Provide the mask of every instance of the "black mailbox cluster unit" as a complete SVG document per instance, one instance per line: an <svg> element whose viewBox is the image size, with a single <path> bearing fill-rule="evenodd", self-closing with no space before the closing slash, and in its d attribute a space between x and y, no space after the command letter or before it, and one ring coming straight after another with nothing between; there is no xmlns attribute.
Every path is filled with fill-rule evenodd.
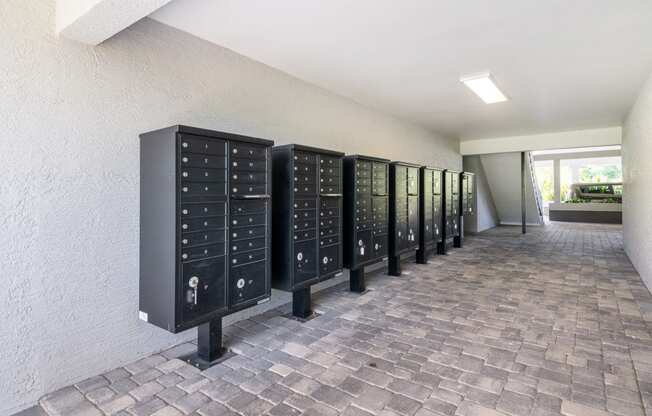
<svg viewBox="0 0 652 416"><path fill-rule="evenodd" d="M460 179L460 171L445 170L443 176L443 191L442 195L444 200L443 223L443 233L442 240L438 245L437 250L438 254L445 254L449 247L455 244L456 239L460 234L460 187L459 183Z"/></svg>
<svg viewBox="0 0 652 416"><path fill-rule="evenodd" d="M350 271L350 289L355 292L365 292L364 267L382 261L388 254L388 204L389 182L389 160L358 155L344 157L344 264Z"/></svg>
<svg viewBox="0 0 652 416"><path fill-rule="evenodd" d="M438 168L424 167L420 167L420 183L421 189L419 206L421 211L419 226L419 248L417 252L417 262L421 264L426 264L430 254L436 252L438 244L442 242L443 232L442 233L443 205L444 201L442 197L443 170Z"/></svg>
<svg viewBox="0 0 652 416"><path fill-rule="evenodd" d="M459 235L455 237L454 246L457 247L462 247L464 235L464 224L465 216L470 216L475 215L474 209L475 195L475 174L468 172L462 172L460 175L459 187L460 185L459 193L461 197L459 203L460 206Z"/></svg>
<svg viewBox="0 0 652 416"><path fill-rule="evenodd" d="M188 359L199 366L206 366L222 355L221 334L223 316L268 300L270 293L270 203L271 151L272 141L184 126L175 126L141 135L140 221L140 318L174 333L199 325L198 353Z"/></svg>
<svg viewBox="0 0 652 416"><path fill-rule="evenodd" d="M400 260L402 255L416 250L419 245L419 166L402 162L391 162L389 166L389 250L388 273L394 276L399 276L401 272Z"/></svg>
<svg viewBox="0 0 652 416"><path fill-rule="evenodd" d="M293 315L299 318L307 318L312 315L310 291L310 286L316 283L333 277L342 273L342 163L343 153L294 144L274 147L272 160L274 173L273 186L273 286L279 289L293 292Z"/></svg>

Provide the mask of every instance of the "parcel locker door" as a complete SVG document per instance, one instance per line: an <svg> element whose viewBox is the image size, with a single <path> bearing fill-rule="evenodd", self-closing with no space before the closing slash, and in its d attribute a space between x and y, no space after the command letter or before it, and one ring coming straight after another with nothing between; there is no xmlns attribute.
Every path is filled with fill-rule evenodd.
<svg viewBox="0 0 652 416"><path fill-rule="evenodd" d="M371 230L356 232L356 238L354 250L355 250L356 260L359 263L363 263L373 258L372 239L372 232Z"/></svg>
<svg viewBox="0 0 652 416"><path fill-rule="evenodd" d="M231 306L234 307L269 296L266 285L267 261L263 260L257 262L235 267L231 267L230 276L229 296Z"/></svg>
<svg viewBox="0 0 652 416"><path fill-rule="evenodd" d="M320 277L334 272L341 269L339 255L339 245L336 245L328 247L322 248L319 251Z"/></svg>
<svg viewBox="0 0 652 416"><path fill-rule="evenodd" d="M318 276L317 269L318 266L316 244L316 240L310 240L308 241L298 242L294 244L294 255L293 259L294 265L294 285L299 284L314 279Z"/></svg>
<svg viewBox="0 0 652 416"><path fill-rule="evenodd" d="M419 196L408 196L408 239L412 245L417 244L418 240L419 216Z"/></svg>
<svg viewBox="0 0 652 416"><path fill-rule="evenodd" d="M385 235L378 235L373 237L373 258L381 258L387 255L388 249L388 237L385 233Z"/></svg>
<svg viewBox="0 0 652 416"><path fill-rule="evenodd" d="M179 299L181 306L181 317L184 322L192 321L212 313L220 311L226 312L227 308L226 295L226 269L225 256L184 263L181 266L182 271L181 276Z"/></svg>

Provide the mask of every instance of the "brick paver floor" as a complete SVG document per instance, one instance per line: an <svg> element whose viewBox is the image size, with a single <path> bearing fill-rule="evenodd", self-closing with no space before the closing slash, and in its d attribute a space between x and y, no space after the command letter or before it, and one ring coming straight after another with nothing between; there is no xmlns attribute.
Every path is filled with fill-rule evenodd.
<svg viewBox="0 0 652 416"><path fill-rule="evenodd" d="M478 416L513 415L551 416L652 415L652 298L623 252L620 226L551 223L521 236L517 227L501 227L467 239L465 247L431 259L427 266L406 262L402 277L390 277L381 272L368 276L369 291L363 295L350 294L344 284L315 295L316 308L324 314L304 324L287 318L288 306L225 328L225 344L239 355L203 372L174 358L195 348L188 343L45 396L39 404L50 415L237 415L416 415L420 416L443 415Z"/></svg>

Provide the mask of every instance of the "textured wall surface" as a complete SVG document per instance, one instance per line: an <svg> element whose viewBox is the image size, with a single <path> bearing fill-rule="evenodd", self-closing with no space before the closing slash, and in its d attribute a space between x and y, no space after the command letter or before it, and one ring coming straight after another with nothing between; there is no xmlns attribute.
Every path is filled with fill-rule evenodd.
<svg viewBox="0 0 652 416"><path fill-rule="evenodd" d="M521 199L521 152L481 155L481 161L497 212L500 224L513 225L522 224ZM528 224L539 225L539 219L533 185L530 174L528 161L526 157L526 220Z"/></svg>
<svg viewBox="0 0 652 416"><path fill-rule="evenodd" d="M623 223L624 243L626 252L648 288L652 291L652 192L650 188L652 181L652 77L650 77L641 92L635 104L632 108L625 122L623 130L623 138L622 157L624 181L623 200Z"/></svg>
<svg viewBox="0 0 652 416"><path fill-rule="evenodd" d="M466 216L464 225L465 232L476 233L495 227L499 224L499 220L498 215L489 186L486 174L483 167L480 156L463 156L463 171L475 173L476 195L474 210L475 210L475 216Z"/></svg>
<svg viewBox="0 0 652 416"><path fill-rule="evenodd" d="M0 414L10 414L37 400L44 393L120 365L194 336L193 330L176 337L138 320L138 210L139 170L138 133L180 123L270 138L280 143L297 142L456 169L462 168L457 141L438 137L418 127L378 113L214 45L146 19L94 49L54 37L55 0L1 0L0 5L0 178L0 269L2 284L0 297Z"/></svg>

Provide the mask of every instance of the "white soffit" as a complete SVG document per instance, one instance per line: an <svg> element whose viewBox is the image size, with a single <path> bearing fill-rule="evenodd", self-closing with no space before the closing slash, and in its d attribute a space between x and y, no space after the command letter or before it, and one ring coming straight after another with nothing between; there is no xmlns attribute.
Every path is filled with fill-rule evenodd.
<svg viewBox="0 0 652 416"><path fill-rule="evenodd" d="M652 0L458 0L412 0L405 2L390 0L175 0L150 16L154 19L200 37L368 106L463 140L614 126L619 126L652 68ZM459 81L462 76L488 71L510 101L487 105Z"/></svg>
<svg viewBox="0 0 652 416"><path fill-rule="evenodd" d="M57 34L66 38L90 45L97 45L168 3L171 0L57 0L56 21L56 30Z"/></svg>
<svg viewBox="0 0 652 416"><path fill-rule="evenodd" d="M592 129L541 134L470 140L460 142L460 154L465 155L471 155L514 152L559 149L568 149L588 147L622 145L622 127L613 127L612 128Z"/></svg>

